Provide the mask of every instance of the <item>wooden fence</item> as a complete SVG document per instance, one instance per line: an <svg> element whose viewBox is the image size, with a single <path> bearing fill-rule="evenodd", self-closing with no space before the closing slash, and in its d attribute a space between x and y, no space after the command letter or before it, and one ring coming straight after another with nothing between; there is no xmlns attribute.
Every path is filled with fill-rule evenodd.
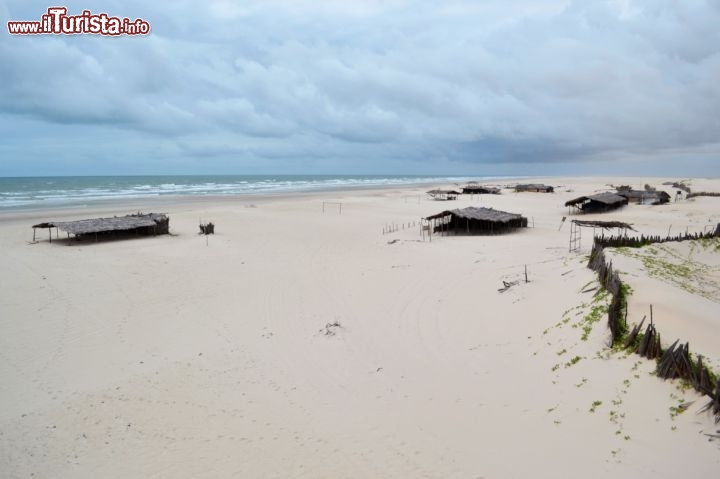
<svg viewBox="0 0 720 479"><path fill-rule="evenodd" d="M720 422L720 379L703 364L703 358L700 354L696 359L690 354L689 343L682 344L679 339L666 349L662 348L659 332L655 328L652 317L652 305L650 311L650 322L643 333L640 333L646 317L628 333L626 292L618 273L605 258L604 247L640 247L655 243L720 237L720 223L713 233L701 234L688 234L662 238L658 237L644 237L634 238L622 236L595 237L588 267L597 272L599 283L611 294L612 298L608 311L608 325L611 332L611 346L629 349L643 357L657 361L657 375L665 380L679 378L688 382L697 391L712 398L702 410L711 410L715 417L715 423Z"/></svg>

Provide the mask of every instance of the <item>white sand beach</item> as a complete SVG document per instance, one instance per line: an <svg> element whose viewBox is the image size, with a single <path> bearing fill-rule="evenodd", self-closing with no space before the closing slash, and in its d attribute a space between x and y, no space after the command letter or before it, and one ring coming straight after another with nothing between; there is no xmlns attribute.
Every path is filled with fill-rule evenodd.
<svg viewBox="0 0 720 479"><path fill-rule="evenodd" d="M608 184L654 185L674 195L674 189L661 183L677 178L537 178L529 181L555 185L555 193L515 193L505 188L501 195L461 195L457 201L432 201L424 193L430 186L324 192L268 197L150 199L85 208L0 213L0 476L4 478L333 478L716 477L720 468L720 427L709 413L699 412L709 399L675 381L663 381L654 376L655 363L633 354L610 351L605 314L582 336L592 309L596 274L587 267L593 229L584 229L580 251L568 253L569 220L576 218L627 221L640 233L658 235L706 230L720 223L720 198L700 197L657 206L631 204L608 214L568 215L567 199L609 189ZM649 272L640 257L610 253L615 265L630 286L628 323L639 322L653 304L653 318L665 345L679 338L720 373L720 253L717 241L709 246L665 245L657 253L689 268L687 279ZM99 242L47 241L47 230L38 230L38 242L32 245L32 225L43 221L121 215L140 210L169 213L171 235ZM480 205L525 215L530 227L502 235L421 238L419 219L446 209ZM691 179L688 184L696 191L720 191L720 179ZM216 235L197 235L199 219L216 224ZM503 281L519 283L500 294ZM400 225L397 232L382 233L389 224Z"/></svg>

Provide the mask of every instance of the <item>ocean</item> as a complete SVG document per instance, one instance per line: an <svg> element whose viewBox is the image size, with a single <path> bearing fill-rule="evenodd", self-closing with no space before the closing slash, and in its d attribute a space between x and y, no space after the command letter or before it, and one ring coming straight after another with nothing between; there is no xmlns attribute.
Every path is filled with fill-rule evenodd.
<svg viewBox="0 0 720 479"><path fill-rule="evenodd" d="M194 175L190 176L118 176L0 177L0 210L76 206L87 206L102 200L154 197L175 195L186 196L214 196L268 194L292 192L333 190L351 187L367 187L389 185L402 185L422 182L459 183L471 180L491 180L496 178L484 177L391 175Z"/></svg>

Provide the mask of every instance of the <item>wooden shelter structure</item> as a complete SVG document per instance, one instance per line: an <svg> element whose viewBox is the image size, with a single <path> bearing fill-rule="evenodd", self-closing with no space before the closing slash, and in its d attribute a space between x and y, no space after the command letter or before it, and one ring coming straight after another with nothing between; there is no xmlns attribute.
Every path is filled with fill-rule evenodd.
<svg viewBox="0 0 720 479"><path fill-rule="evenodd" d="M467 207L462 209L447 210L425 218L430 224L430 231L434 232L459 234L499 234L523 227L527 227L528 221L523 215L482 207Z"/></svg>
<svg viewBox="0 0 720 479"><path fill-rule="evenodd" d="M628 199L622 196L612 193L607 192L594 195L583 196L570 200L565 203L565 206L569 207L573 207L577 210L584 213L591 212L606 212L623 206L628 204Z"/></svg>
<svg viewBox="0 0 720 479"><path fill-rule="evenodd" d="M552 186L541 184L519 184L515 186L515 192L532 192L553 193L554 189Z"/></svg>
<svg viewBox="0 0 720 479"><path fill-rule="evenodd" d="M498 188L480 185L476 183L469 183L462 187L462 194L500 194L501 190Z"/></svg>
<svg viewBox="0 0 720 479"><path fill-rule="evenodd" d="M432 190L426 192L432 199L439 201L456 200L461 193L457 191L453 190L437 189Z"/></svg>
<svg viewBox="0 0 720 479"><path fill-rule="evenodd" d="M52 242L52 229L56 229L56 238L60 231L67 232L68 239L72 234L74 238L83 239L91 236L97 241L98 237L112 235L116 233L134 234L134 236L147 235L169 234L169 217L165 214L152 213L146 214L138 213L120 217L88 219L73 221L51 221L33 225L33 241L35 241L35 233L38 228L48 229L50 234L50 242Z"/></svg>
<svg viewBox="0 0 720 479"><path fill-rule="evenodd" d="M659 191L645 184L645 190L635 190L627 185L623 185L616 188L617 194L626 198L630 202L638 204L653 205L663 204L667 203L671 200L671 196L666 191Z"/></svg>
<svg viewBox="0 0 720 479"><path fill-rule="evenodd" d="M616 229L623 236L627 237L627 230L636 231L631 224L623 222L615 221L583 220L574 219L571 223L569 245L569 252L579 251L581 247L581 229L584 227L588 227L593 228L593 239L596 239L595 230L600 229L604 233L605 230Z"/></svg>

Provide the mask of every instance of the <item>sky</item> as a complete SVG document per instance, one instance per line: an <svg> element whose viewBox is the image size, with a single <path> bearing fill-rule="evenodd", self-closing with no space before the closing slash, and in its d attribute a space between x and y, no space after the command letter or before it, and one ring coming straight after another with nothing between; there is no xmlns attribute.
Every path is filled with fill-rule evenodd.
<svg viewBox="0 0 720 479"><path fill-rule="evenodd" d="M7 33L7 20L39 20L52 4L29 0L0 0L0 176L159 174L344 174L571 175L720 176L720 0L585 1L535 0L441 1L409 0L248 0L64 1L70 15L85 11L148 21L152 30L147 36L53 35L21 36Z"/></svg>

